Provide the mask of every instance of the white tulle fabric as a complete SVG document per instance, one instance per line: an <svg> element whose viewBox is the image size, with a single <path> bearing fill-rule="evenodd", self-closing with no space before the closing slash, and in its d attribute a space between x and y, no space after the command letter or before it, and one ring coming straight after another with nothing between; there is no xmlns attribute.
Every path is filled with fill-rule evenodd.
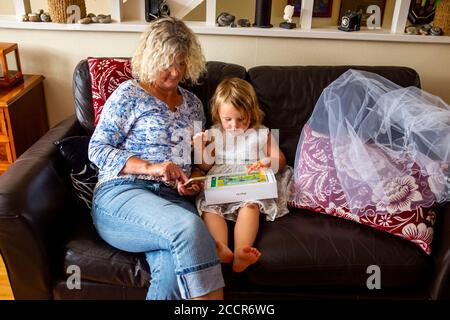
<svg viewBox="0 0 450 320"><path fill-rule="evenodd" d="M376 212L393 214L430 206L436 202L441 203L449 200L450 128L450 107L441 99L415 87L404 88L378 75L369 72L349 70L327 87L322 93L306 126L317 134L329 137L331 150L321 154L333 157L334 167L325 166L320 170L337 170L332 174L326 176L336 176L346 198L345 202L348 209L354 214L360 215L365 207L376 208ZM307 159L301 149L304 144L305 134L303 131L297 149L294 178L296 186L308 183L299 179L306 179L297 168L305 167ZM333 181L321 181L330 186L328 193L331 198ZM420 187L425 183L429 184L427 188ZM427 189L430 192L419 192Z"/></svg>

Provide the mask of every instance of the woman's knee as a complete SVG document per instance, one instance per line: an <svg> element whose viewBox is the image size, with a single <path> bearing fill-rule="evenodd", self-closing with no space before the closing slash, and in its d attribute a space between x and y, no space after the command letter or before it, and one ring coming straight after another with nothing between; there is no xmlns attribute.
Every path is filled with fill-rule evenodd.
<svg viewBox="0 0 450 320"><path fill-rule="evenodd" d="M191 215L183 221L183 226L179 232L176 238L183 239L185 243L190 243L194 246L211 244L214 249L214 242L205 224L202 219L198 216Z"/></svg>

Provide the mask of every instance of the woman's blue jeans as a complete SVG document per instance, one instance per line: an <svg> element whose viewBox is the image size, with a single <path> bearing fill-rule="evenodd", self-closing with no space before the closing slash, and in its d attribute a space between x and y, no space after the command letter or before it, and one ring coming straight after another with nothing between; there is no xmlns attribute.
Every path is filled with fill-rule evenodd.
<svg viewBox="0 0 450 320"><path fill-rule="evenodd" d="M130 179L117 179L103 183L96 188L94 195L92 213L94 224L99 234L107 243L121 250L132 252L145 252L151 273L151 282L147 297L150 300L189 299L201 296L224 287L224 282L220 262L217 256L214 241L197 212L195 206L173 189L167 187L162 183L150 181Z"/></svg>

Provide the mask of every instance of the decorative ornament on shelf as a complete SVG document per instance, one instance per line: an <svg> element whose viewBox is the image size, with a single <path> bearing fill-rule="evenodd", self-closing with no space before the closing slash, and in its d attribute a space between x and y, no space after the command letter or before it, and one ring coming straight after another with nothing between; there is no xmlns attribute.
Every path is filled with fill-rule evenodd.
<svg viewBox="0 0 450 320"><path fill-rule="evenodd" d="M112 22L111 15L106 15L102 14L96 15L92 13L89 13L86 18L79 19L78 22L80 24L102 23L110 23Z"/></svg>
<svg viewBox="0 0 450 320"><path fill-rule="evenodd" d="M219 14L216 20L218 26L221 27L227 26L236 27L235 20L235 16L231 14L226 12L223 12Z"/></svg>
<svg viewBox="0 0 450 320"><path fill-rule="evenodd" d="M69 15L67 19L67 24L72 24L77 22L81 20L81 10L79 6L77 5L71 5L67 7L67 14Z"/></svg>
<svg viewBox="0 0 450 320"><path fill-rule="evenodd" d="M339 30L348 32L355 31L359 31L360 29L362 13L362 10L356 11L348 10L342 17L341 19L341 23L338 28Z"/></svg>
<svg viewBox="0 0 450 320"><path fill-rule="evenodd" d="M86 7L85 0L47 0L48 4L49 11L52 22L59 23L75 23L82 19L86 17Z"/></svg>
<svg viewBox="0 0 450 320"><path fill-rule="evenodd" d="M375 5L370 5L367 9L367 13L371 14L367 19L367 28L371 30L376 29L381 29L381 10L379 6Z"/></svg>
<svg viewBox="0 0 450 320"><path fill-rule="evenodd" d="M341 0L341 5L340 10L339 17L341 17L350 10L354 12L357 12L361 10L361 17L360 26L366 26L368 18L372 15L372 10L367 10L374 5L378 6L380 9L380 25L384 24L383 23L383 17L386 6L386 0ZM412 0L410 1L416 1Z"/></svg>
<svg viewBox="0 0 450 320"><path fill-rule="evenodd" d="M251 27L251 24L249 19L245 18L242 18L237 21L237 25L240 27Z"/></svg>
<svg viewBox="0 0 450 320"><path fill-rule="evenodd" d="M10 87L23 80L23 76L19 57L18 46L16 43L0 43L0 87Z"/></svg>
<svg viewBox="0 0 450 320"><path fill-rule="evenodd" d="M287 21L285 21L280 23L280 28L291 29L292 29L296 28L296 24L292 22L292 15L293 17L295 7L291 5L286 5L284 9L284 14L283 19Z"/></svg>
<svg viewBox="0 0 450 320"><path fill-rule="evenodd" d="M44 10L43 9L39 9L37 12L33 13L28 13L24 14L19 17L19 21L24 22L51 22L50 15L48 12L44 12Z"/></svg>
<svg viewBox="0 0 450 320"><path fill-rule="evenodd" d="M274 26L270 23L271 17L272 0L256 0L255 15L255 21L253 25L254 27L265 28L271 28Z"/></svg>

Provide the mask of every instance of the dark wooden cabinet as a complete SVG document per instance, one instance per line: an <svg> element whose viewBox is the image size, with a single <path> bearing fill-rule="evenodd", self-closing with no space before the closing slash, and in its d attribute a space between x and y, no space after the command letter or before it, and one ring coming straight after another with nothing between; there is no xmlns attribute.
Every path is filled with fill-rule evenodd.
<svg viewBox="0 0 450 320"><path fill-rule="evenodd" d="M24 75L24 81L10 88L0 88L0 174L7 170L10 165L26 150L44 134L49 129L43 85L44 76L39 75Z"/></svg>

